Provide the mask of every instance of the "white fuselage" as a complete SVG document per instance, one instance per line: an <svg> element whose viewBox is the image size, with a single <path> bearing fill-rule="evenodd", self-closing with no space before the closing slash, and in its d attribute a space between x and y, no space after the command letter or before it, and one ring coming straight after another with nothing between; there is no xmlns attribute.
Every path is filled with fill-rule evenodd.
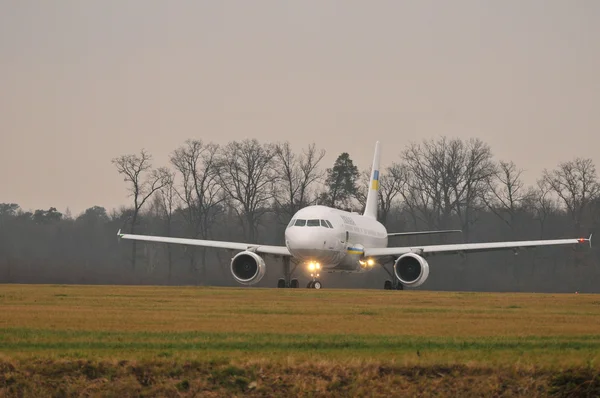
<svg viewBox="0 0 600 398"><path fill-rule="evenodd" d="M364 259L364 248L387 247L388 237L386 228L374 218L323 206L309 206L298 211L293 217L285 231L285 242L288 249L294 258L304 262L318 262L325 270L359 272L369 268Z"/></svg>

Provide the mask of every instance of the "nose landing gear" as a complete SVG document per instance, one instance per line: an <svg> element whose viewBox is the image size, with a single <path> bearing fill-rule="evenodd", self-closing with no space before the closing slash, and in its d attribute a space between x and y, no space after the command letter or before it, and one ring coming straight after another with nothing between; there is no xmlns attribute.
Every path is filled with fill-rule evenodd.
<svg viewBox="0 0 600 398"><path fill-rule="evenodd" d="M308 288L321 289L322 285L320 281L315 279L316 280L309 281L307 287Z"/></svg>
<svg viewBox="0 0 600 398"><path fill-rule="evenodd" d="M307 288L321 289L322 287L322 283L317 279L320 275L319 272L321 271L321 267L320 263L312 261L308 263L308 269L310 272L310 277L313 279L308 283Z"/></svg>

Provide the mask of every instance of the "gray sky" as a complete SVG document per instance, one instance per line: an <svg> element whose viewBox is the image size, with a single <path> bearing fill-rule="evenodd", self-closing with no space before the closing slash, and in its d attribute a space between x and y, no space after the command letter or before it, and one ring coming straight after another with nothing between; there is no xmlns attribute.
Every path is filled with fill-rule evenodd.
<svg viewBox="0 0 600 398"><path fill-rule="evenodd" d="M110 162L113 157L147 148L158 166L167 164L169 153L190 137L223 144L248 137L266 141L289 140L297 150L313 141L328 152L325 165L329 167L340 152L348 151L361 169L369 167L375 139L383 141L383 163L395 161L406 142L445 135L462 138L477 137L490 144L497 159L512 160L525 169L527 182L533 183L543 169L578 156L592 158L600 168L600 22L600 1L507 0L503 1L250 1L56 0L0 0L0 202L15 202L28 209L69 206L75 215L94 204L110 208L129 203L124 183Z"/></svg>

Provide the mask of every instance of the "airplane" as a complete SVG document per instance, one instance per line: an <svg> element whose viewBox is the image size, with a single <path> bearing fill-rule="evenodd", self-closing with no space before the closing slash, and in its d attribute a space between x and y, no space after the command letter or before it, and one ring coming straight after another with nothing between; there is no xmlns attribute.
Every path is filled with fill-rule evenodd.
<svg viewBox="0 0 600 398"><path fill-rule="evenodd" d="M576 245L591 241L592 235L588 238L478 243L468 243L398 247L388 247L388 237L414 235L461 232L458 230L427 231L388 233L384 225L377 220L379 180L380 144L376 141L366 204L363 214L320 205L307 206L296 212L285 229L285 246L278 246L247 243L127 234L118 231L118 236L122 239L218 248L239 251L231 259L230 270L234 279L242 285L256 285L266 274L266 264L262 256L282 257L289 270L290 261L297 265L304 264L312 277L306 288L320 289L323 285L319 279L321 272L363 273L377 265L393 264L393 274L388 271L392 280L386 280L383 288L387 290L401 290L405 287L419 287L429 278L428 256L442 254L465 254L475 252L512 249L517 253L520 249L554 245ZM282 278L278 280L278 287L299 288L298 279L286 280Z"/></svg>

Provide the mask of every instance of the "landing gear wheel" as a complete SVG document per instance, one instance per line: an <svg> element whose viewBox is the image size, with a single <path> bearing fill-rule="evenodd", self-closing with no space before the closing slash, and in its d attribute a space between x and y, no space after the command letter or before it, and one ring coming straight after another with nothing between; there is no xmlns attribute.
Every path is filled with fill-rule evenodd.
<svg viewBox="0 0 600 398"><path fill-rule="evenodd" d="M396 290L403 290L403 286L402 283L398 282L397 283Z"/></svg>
<svg viewBox="0 0 600 398"><path fill-rule="evenodd" d="M392 281L390 280L386 280L384 283L384 290L391 290L392 288Z"/></svg>
<svg viewBox="0 0 600 398"><path fill-rule="evenodd" d="M313 286L314 281L309 281L307 285L307 288L312 288Z"/></svg>
<svg viewBox="0 0 600 398"><path fill-rule="evenodd" d="M296 279L292 279L290 283L290 288L298 288L299 286L299 281Z"/></svg>
<svg viewBox="0 0 600 398"><path fill-rule="evenodd" d="M319 282L318 280L313 282L313 288L316 289L321 289L322 285L320 281Z"/></svg>
<svg viewBox="0 0 600 398"><path fill-rule="evenodd" d="M278 288L285 288L286 286L286 284L285 279L281 278L278 280L277 287Z"/></svg>

